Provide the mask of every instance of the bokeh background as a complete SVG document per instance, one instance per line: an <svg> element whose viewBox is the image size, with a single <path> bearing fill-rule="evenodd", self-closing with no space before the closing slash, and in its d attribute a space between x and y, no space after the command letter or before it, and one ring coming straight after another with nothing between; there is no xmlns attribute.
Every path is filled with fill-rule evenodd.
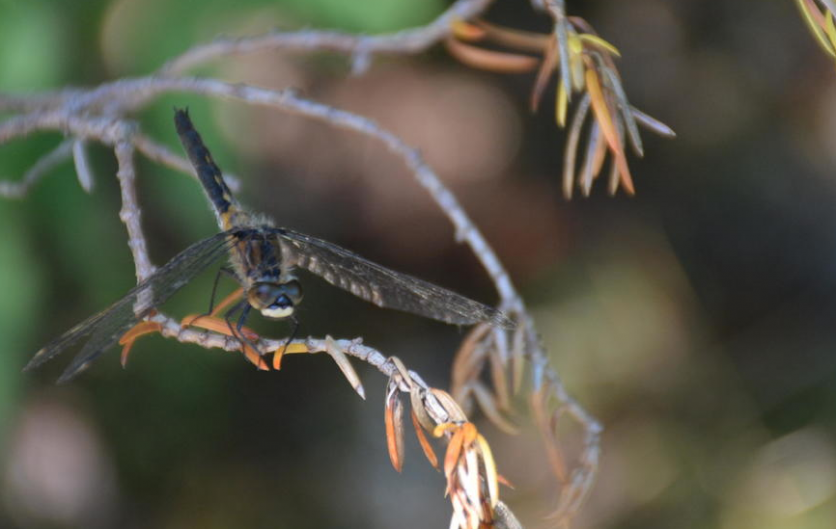
<svg viewBox="0 0 836 529"><path fill-rule="evenodd" d="M350 79L346 59L332 55L267 53L224 60L200 72L271 87L295 87L308 96L372 117L422 150L484 231L530 304L552 359L569 389L606 427L601 474L577 526L607 528L825 529L836 527L836 77L833 65L816 46L790 0L731 1L672 0L568 1L569 13L585 17L624 54L619 66L632 103L675 128L679 138L672 142L645 135L647 159L630 161L639 194L609 198L601 187L587 200L563 201L560 190L564 134L554 126L550 105L534 117L525 110L533 75L505 76L468 70L437 48L421 56L378 58L367 76ZM52 384L68 358L60 358L36 373L20 373L28 358L39 346L128 291L135 277L121 222L113 153L91 144L97 186L90 196L78 187L71 164L62 165L22 200L0 203L0 527L327 528L446 527L450 513L441 476L428 466L411 438L403 475L389 467L383 429L383 376L359 364L369 401L361 401L325 356L287 357L281 372L258 373L237 355L150 337L139 342L125 371L114 350L68 386ZM388 266L417 275L491 302L491 286L467 251L453 243L452 229L400 164L374 142L280 113L185 96L161 99L138 117L150 133L176 148L170 108L187 105L220 165L242 177L241 200L287 226L340 243ZM424 24L446 7L442 0L204 0L28 1L0 0L0 90L26 93L150 73L178 52L219 35L247 35L273 28L323 27L374 33ZM444 387L461 330L373 307L310 278L301 316L305 335L363 336L366 342L401 358L434 386ZM144 161L139 164L140 193L153 257L159 264L216 228L201 192L192 179ZM542 451L520 405L522 434L511 438L480 422L496 452L501 472L517 486L504 496L529 527L543 527L555 493ZM0 177L14 180L61 138L46 133L0 146ZM522 0L501 0L489 11L489 21L546 32L549 22ZM211 272L166 306L174 315L202 311L207 304ZM255 321L256 328L275 337L287 334L286 326Z"/></svg>

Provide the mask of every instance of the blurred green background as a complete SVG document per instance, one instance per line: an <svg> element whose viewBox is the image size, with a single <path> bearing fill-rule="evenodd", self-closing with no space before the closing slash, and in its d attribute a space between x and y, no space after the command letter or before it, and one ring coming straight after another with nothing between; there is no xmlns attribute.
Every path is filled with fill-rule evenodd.
<svg viewBox="0 0 836 529"><path fill-rule="evenodd" d="M380 57L366 76L351 79L345 59L326 54L263 53L221 60L199 72L274 88L295 87L311 98L370 116L420 149L457 194L496 249L532 308L552 360L572 392L606 426L601 473L578 527L825 529L836 527L836 401L836 71L812 40L790 0L706 2L694 0L568 1L569 13L584 16L624 54L618 64L633 104L674 127L679 139L667 142L645 134L647 159L630 161L639 195L609 199L601 187L590 200L562 201L560 188L564 136L553 124L551 107L532 117L525 109L533 76L501 76L468 70L437 49L416 57ZM69 358L60 358L34 374L19 371L42 344L125 293L135 280L122 223L112 152L90 144L97 185L90 196L79 189L71 162L57 168L24 199L0 204L0 527L248 527L333 528L446 527L450 515L442 477L428 466L411 437L403 475L390 468L383 435L383 376L359 364L369 401L359 400L328 358L318 356L286 358L281 372L258 373L238 356L151 337L139 341L125 371L113 350L68 386L52 384ZM467 251L453 243L452 230L401 165L374 142L280 113L186 96L161 98L137 117L151 135L178 149L171 121L172 105L187 106L221 166L242 178L241 200L289 227L334 241L385 264L491 302L491 286ZM442 0L34 1L0 0L0 90L22 93L147 74L191 45L221 35L248 35L274 28L324 27L375 33L427 23L446 6ZM463 334L454 328L379 309L310 278L301 315L304 335L365 338L367 343L402 359L434 386L446 387L453 352ZM138 181L152 256L158 264L215 229L213 218L195 181L141 159ZM501 472L517 486L504 495L529 527L543 527L555 493L534 431L511 438L480 422L496 452ZM0 178L17 179L61 137L45 133L0 146ZM547 32L549 22L521 0L500 0L487 18L511 26ZM209 272L165 307L177 315L205 310L213 273ZM273 336L286 336L285 325L255 320L255 328Z"/></svg>

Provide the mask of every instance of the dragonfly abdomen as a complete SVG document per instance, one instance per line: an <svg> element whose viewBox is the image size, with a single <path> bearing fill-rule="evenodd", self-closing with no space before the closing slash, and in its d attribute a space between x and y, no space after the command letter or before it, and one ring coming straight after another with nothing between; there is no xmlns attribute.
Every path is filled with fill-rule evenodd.
<svg viewBox="0 0 836 529"><path fill-rule="evenodd" d="M238 205L224 179L220 170L191 121L187 110L175 109L175 123L178 134L192 164L195 168L200 181L208 198L214 209L221 229L226 230L231 229L234 225L233 218L240 210Z"/></svg>

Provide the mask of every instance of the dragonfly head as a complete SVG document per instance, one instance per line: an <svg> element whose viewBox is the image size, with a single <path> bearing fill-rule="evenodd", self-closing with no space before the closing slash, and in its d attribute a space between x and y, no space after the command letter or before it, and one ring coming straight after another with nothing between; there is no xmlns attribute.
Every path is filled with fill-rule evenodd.
<svg viewBox="0 0 836 529"><path fill-rule="evenodd" d="M284 283L262 282L255 283L247 292L247 299L251 306L260 311L263 316L272 319L281 319L289 317L293 314L296 306L303 298L301 285L295 279Z"/></svg>

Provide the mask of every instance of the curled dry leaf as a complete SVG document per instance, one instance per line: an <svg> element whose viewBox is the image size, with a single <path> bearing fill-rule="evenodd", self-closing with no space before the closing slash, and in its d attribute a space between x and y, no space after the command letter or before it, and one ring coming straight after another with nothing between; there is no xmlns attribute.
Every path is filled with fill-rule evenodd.
<svg viewBox="0 0 836 529"><path fill-rule="evenodd" d="M385 409L385 427L388 451L391 463L397 472L402 472L404 454L403 443L403 426L402 422L403 406L398 396L399 392L396 387L388 394Z"/></svg>
<svg viewBox="0 0 836 529"><path fill-rule="evenodd" d="M420 445L427 459L434 468L439 469L438 463L438 459L424 432L423 428L415 412L414 406L411 412L411 416L414 429Z"/></svg>

